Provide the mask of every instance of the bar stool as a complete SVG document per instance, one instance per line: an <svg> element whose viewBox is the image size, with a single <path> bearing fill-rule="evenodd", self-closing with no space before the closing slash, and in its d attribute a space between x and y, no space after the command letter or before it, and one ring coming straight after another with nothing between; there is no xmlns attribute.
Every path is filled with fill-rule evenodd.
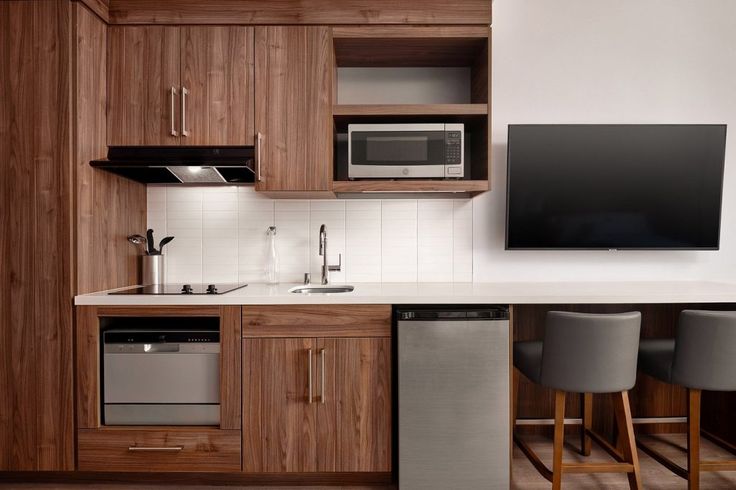
<svg viewBox="0 0 736 490"><path fill-rule="evenodd" d="M641 314L637 312L614 314L592 314L550 311L546 315L544 341L515 342L513 347L514 363L514 399L513 422L515 427L518 387L518 371L531 381L555 391L553 466L552 470L545 466L531 448L514 432L514 441L539 472L552 483L552 489L561 489L563 473L578 473L623 472L628 474L630 489L642 488L628 395L636 380L636 366L641 320ZM617 461L610 463L563 463L565 393L583 393L586 409L583 419L581 453L589 455L591 436ZM619 433L618 450L591 429L591 393L614 393L615 411Z"/></svg>
<svg viewBox="0 0 736 490"><path fill-rule="evenodd" d="M700 461L700 436L701 390L720 391L736 391L736 312L685 310L680 315L674 339L663 339L641 340L639 352L639 371L664 382L685 387L688 393L687 442L688 468L684 469L641 441L637 441L640 448L680 477L688 480L688 488L694 490L699 488L700 471L736 471L736 460L726 461ZM723 441L713 441L733 453L736 449Z"/></svg>

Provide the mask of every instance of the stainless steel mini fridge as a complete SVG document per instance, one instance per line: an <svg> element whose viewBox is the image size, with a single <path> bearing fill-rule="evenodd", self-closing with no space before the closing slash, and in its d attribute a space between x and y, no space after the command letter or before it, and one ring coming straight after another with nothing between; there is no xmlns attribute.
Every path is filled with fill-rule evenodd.
<svg viewBox="0 0 736 490"><path fill-rule="evenodd" d="M495 489L508 489L510 485L510 429L509 324L507 307L460 308L454 307L401 308L397 311L398 365L398 475L400 490Z"/></svg>

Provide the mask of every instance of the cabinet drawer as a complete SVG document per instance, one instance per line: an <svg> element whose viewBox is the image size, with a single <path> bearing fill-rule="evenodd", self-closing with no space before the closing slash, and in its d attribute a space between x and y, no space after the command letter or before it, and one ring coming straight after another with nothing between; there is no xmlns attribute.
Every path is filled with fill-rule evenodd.
<svg viewBox="0 0 736 490"><path fill-rule="evenodd" d="M165 471L218 472L236 472L241 470L241 431L234 430L178 428L166 429L105 429L81 429L78 433L78 462L80 471L141 472Z"/></svg>
<svg viewBox="0 0 736 490"><path fill-rule="evenodd" d="M391 337L391 305L335 305L330 305L290 305L268 306L243 306L242 332L244 337Z"/></svg>

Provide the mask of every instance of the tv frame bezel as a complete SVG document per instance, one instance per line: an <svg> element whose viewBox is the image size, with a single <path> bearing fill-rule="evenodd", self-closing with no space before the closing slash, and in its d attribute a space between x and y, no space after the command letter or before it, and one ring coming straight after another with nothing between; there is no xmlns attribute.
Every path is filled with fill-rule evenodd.
<svg viewBox="0 0 736 490"><path fill-rule="evenodd" d="M726 145L727 141L727 123L714 124L642 123L569 123L558 124L554 123L535 123L531 124L507 124L506 175L506 200L504 238L504 251L605 251L609 252L624 251L719 251L720 249L723 214L723 200L725 173ZM723 158L720 163L721 175L721 181L719 201L719 214L717 240L715 247L509 247L509 213L511 177L510 158L511 146L509 142L509 137L512 127L541 127L544 126L642 126L655 126L659 127L678 126L723 127L723 143L724 147Z"/></svg>

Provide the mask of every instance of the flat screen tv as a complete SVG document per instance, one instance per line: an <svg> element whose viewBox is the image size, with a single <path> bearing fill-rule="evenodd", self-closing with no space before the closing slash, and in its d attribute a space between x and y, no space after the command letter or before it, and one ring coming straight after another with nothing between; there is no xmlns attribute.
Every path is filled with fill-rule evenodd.
<svg viewBox="0 0 736 490"><path fill-rule="evenodd" d="M726 125L510 125L508 129L508 155L506 249L638 249L717 250L719 246L722 188L726 133Z"/></svg>

